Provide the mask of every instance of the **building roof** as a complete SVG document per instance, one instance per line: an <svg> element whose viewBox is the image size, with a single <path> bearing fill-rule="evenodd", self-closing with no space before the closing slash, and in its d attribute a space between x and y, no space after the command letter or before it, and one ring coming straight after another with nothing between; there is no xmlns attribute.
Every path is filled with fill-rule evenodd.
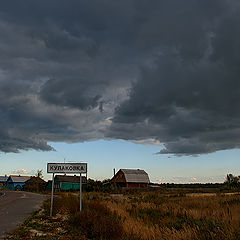
<svg viewBox="0 0 240 240"><path fill-rule="evenodd" d="M67 175L56 175L56 177L54 178L56 178L61 182L66 182L79 183L80 181L80 176L73 175L75 176ZM87 181L86 177L84 176L82 176L82 182L86 183Z"/></svg>
<svg viewBox="0 0 240 240"><path fill-rule="evenodd" d="M12 182L23 183L24 183L31 178L29 177L31 176L22 176L18 175L20 176L16 175L10 175L9 178L10 179L11 177L12 181Z"/></svg>
<svg viewBox="0 0 240 240"><path fill-rule="evenodd" d="M42 178L34 176L31 177L26 181L26 185L28 183L32 184L30 183L41 183L45 184L45 182Z"/></svg>
<svg viewBox="0 0 240 240"><path fill-rule="evenodd" d="M136 169L120 169L124 174L126 181L126 182L133 183L150 183L150 181L148 175L144 170Z"/></svg>
<svg viewBox="0 0 240 240"><path fill-rule="evenodd" d="M0 176L0 182L6 182L8 178L7 176Z"/></svg>

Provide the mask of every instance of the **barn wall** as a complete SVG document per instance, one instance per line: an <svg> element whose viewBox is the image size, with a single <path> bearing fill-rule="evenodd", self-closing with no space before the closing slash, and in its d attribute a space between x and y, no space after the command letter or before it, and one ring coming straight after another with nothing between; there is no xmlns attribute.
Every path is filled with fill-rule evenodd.
<svg viewBox="0 0 240 240"><path fill-rule="evenodd" d="M126 183L126 187L129 188L147 188L148 186L148 184L146 183Z"/></svg>
<svg viewBox="0 0 240 240"><path fill-rule="evenodd" d="M126 181L126 180L122 171L121 171L117 172L117 173L114 177L112 181L113 182L118 183L122 182L120 183L125 183Z"/></svg>

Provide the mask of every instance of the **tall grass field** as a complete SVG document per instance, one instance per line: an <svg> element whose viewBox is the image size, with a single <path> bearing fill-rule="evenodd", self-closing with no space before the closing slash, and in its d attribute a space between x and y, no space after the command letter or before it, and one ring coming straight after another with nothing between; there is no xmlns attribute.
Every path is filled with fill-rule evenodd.
<svg viewBox="0 0 240 240"><path fill-rule="evenodd" d="M54 217L50 219L49 214L50 201L48 199L44 204L43 209L18 230L6 239L18 239L13 236L23 239L53 239L112 240L184 240L236 240L240 239L240 196L238 193L230 194L164 194L156 191L154 192L140 192L120 194L92 193L84 193L83 211L79 213L79 199L77 194L62 194L54 198ZM42 223L48 226L47 231L42 227Z"/></svg>

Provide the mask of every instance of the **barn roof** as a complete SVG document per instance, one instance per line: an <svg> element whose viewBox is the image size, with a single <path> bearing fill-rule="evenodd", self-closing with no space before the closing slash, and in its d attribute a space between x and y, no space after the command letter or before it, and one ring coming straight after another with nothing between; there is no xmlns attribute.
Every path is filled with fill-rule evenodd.
<svg viewBox="0 0 240 240"><path fill-rule="evenodd" d="M124 174L126 181L126 182L133 183L150 183L150 181L148 175L144 170L136 169L120 169Z"/></svg>
<svg viewBox="0 0 240 240"><path fill-rule="evenodd" d="M30 176L20 176L10 175L9 178L11 178L13 182L21 183L25 183L26 181L30 179Z"/></svg>
<svg viewBox="0 0 240 240"><path fill-rule="evenodd" d="M75 174L75 176L65 175L56 175L56 178L61 182L66 182L79 183L80 181L80 176L76 176ZM82 176L82 182L86 183L87 181L85 176Z"/></svg>

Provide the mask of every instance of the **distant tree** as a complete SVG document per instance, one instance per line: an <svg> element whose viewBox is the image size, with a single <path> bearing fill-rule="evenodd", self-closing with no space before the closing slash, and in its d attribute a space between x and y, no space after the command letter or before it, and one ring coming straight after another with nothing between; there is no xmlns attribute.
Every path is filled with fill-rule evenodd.
<svg viewBox="0 0 240 240"><path fill-rule="evenodd" d="M102 182L103 184L110 183L111 179L104 179Z"/></svg>
<svg viewBox="0 0 240 240"><path fill-rule="evenodd" d="M226 184L231 187L234 188L240 187L240 176L235 176L232 174L227 174L226 178L225 183Z"/></svg>
<svg viewBox="0 0 240 240"><path fill-rule="evenodd" d="M226 183L230 184L234 181L234 177L233 174L227 174L226 179L225 183L226 181Z"/></svg>
<svg viewBox="0 0 240 240"><path fill-rule="evenodd" d="M83 190L87 192L93 192L91 191L99 192L101 190L102 186L102 182L100 181L96 181L92 179L89 178L87 181L87 182L86 186L84 183L83 188Z"/></svg>
<svg viewBox="0 0 240 240"><path fill-rule="evenodd" d="M36 175L36 177L43 178L43 170L39 170L38 168Z"/></svg>
<svg viewBox="0 0 240 240"><path fill-rule="evenodd" d="M110 182L110 179L106 179L102 181L96 181L92 179L89 178L87 181L87 182L88 183L83 185L83 190L87 192L113 192L117 190L116 185Z"/></svg>

